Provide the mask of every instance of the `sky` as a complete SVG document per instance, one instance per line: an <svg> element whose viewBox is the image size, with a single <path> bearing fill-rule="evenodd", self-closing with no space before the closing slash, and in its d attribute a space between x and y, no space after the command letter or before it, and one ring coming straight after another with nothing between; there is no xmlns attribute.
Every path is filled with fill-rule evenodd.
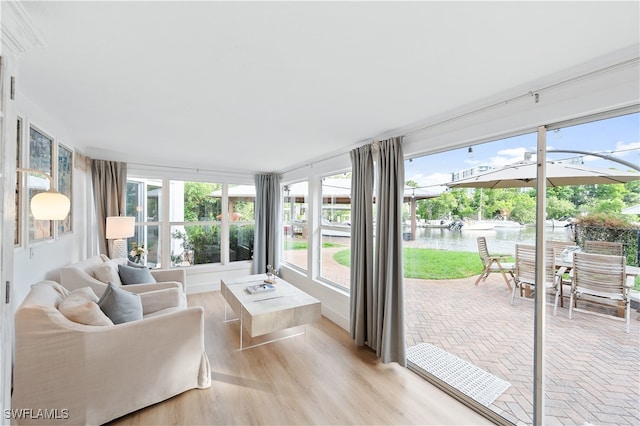
<svg viewBox="0 0 640 426"><path fill-rule="evenodd" d="M479 165L487 165L498 167L523 160L525 151L536 153L537 134L533 133L473 146L473 152L469 155L467 147L443 153L416 158L405 162L405 180L413 180L427 192L441 192L441 188L436 185L451 181L451 173L456 172ZM627 115L574 126L547 132L547 150L559 149L605 153L636 165L640 167L640 113ZM584 164L590 167L615 168L628 171L629 168L621 164L594 156L583 157ZM580 154L556 153L547 153L547 160L560 160L580 157Z"/></svg>

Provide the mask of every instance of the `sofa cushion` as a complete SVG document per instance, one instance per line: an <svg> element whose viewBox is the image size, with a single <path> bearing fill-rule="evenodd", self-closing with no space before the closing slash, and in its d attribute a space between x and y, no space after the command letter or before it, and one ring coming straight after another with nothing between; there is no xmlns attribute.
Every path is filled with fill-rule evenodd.
<svg viewBox="0 0 640 426"><path fill-rule="evenodd" d="M106 284L112 282L118 285L122 284L118 269L118 263L112 260L108 260L101 264L92 267L91 271L96 279Z"/></svg>
<svg viewBox="0 0 640 426"><path fill-rule="evenodd" d="M140 296L122 289L110 282L103 295L97 303L100 308L111 320L114 324L118 324L143 319L143 308Z"/></svg>
<svg viewBox="0 0 640 426"><path fill-rule="evenodd" d="M73 291L60 302L58 309L65 317L74 322L87 325L100 326L114 325L107 315L103 312L97 304L98 298L90 287L84 287Z"/></svg>
<svg viewBox="0 0 640 426"><path fill-rule="evenodd" d="M151 274L149 269L147 268L132 267L130 266L120 264L118 266L118 270L121 281L123 285L132 284L139 284L156 283L155 278Z"/></svg>

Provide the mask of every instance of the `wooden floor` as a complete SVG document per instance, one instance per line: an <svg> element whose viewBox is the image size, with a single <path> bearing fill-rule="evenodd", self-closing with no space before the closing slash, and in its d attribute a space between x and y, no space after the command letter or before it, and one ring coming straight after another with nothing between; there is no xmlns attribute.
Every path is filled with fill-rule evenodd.
<svg viewBox="0 0 640 426"><path fill-rule="evenodd" d="M239 352L239 322L224 322L224 301L218 291L188 295L189 306L200 305L205 309L205 343L212 369L212 385L209 389L189 391L170 399L115 420L109 425L144 425L279 424L400 424L477 425L490 423L468 408L449 397L413 373L395 363L381 364L369 349L355 347L348 333L324 317L320 321L306 326L306 334Z"/></svg>

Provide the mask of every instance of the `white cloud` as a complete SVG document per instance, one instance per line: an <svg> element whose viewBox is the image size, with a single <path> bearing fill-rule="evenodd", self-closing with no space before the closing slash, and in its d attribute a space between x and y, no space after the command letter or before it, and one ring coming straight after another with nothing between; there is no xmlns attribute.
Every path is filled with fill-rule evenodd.
<svg viewBox="0 0 640 426"><path fill-rule="evenodd" d="M405 177L405 180L411 180L417 182L418 187L433 187L436 193L438 189L437 186L451 181L451 173L435 173L427 175L420 173L413 174L415 175ZM430 188L426 188L427 190Z"/></svg>
<svg viewBox="0 0 640 426"><path fill-rule="evenodd" d="M618 157L637 156L640 154L640 142L625 143L620 141L616 143L615 153L613 155Z"/></svg>

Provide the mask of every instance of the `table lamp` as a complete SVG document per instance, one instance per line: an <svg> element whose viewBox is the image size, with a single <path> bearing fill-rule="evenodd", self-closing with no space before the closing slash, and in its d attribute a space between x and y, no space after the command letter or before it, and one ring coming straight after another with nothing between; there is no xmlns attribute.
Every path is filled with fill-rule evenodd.
<svg viewBox="0 0 640 426"><path fill-rule="evenodd" d="M111 217L107 217L106 222L106 239L112 240L111 258L126 258L128 252L127 247L127 243L125 239L134 236L135 230L135 217L117 216L113 216Z"/></svg>

